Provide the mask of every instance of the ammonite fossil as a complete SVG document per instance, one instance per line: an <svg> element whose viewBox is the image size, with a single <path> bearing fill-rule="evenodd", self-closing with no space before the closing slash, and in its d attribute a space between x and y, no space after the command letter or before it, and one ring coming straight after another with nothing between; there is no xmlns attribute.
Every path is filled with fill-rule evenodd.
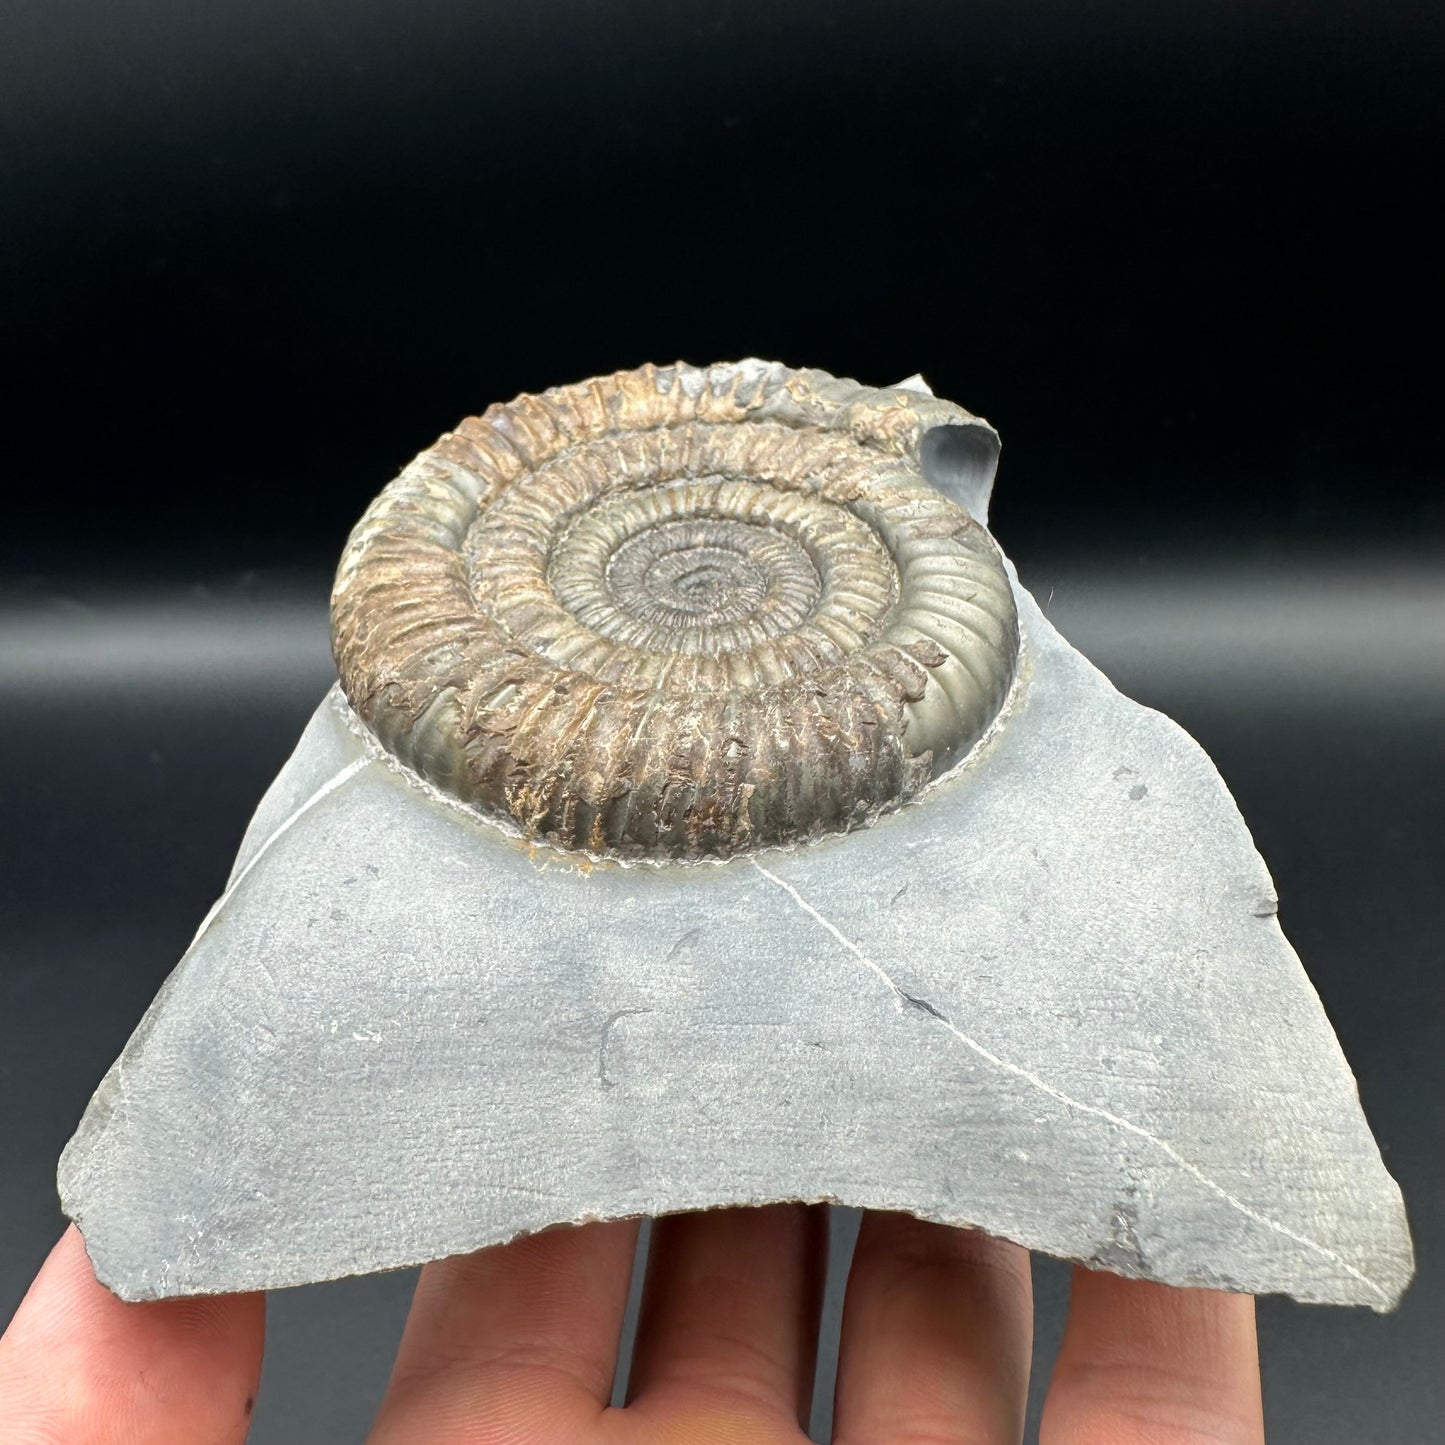
<svg viewBox="0 0 1445 1445"><path fill-rule="evenodd" d="M333 601L334 649L349 703L397 757L457 799L508 815L529 835L569 848L674 857L721 855L854 826L907 797L962 757L995 718L1013 680L1019 647L1016 608L1002 562L984 527L928 480L923 443L935 427L964 428L988 452L994 434L960 407L903 389L875 390L823 374L758 363L697 368L681 364L628 371L495 406L445 436L389 485L357 526L340 564Z"/></svg>
<svg viewBox="0 0 1445 1445"><path fill-rule="evenodd" d="M1327 1020L1275 918L1274 886L1222 781L1199 746L1166 718L1125 698L1055 630L985 531L997 442L988 426L912 381L883 390L758 360L706 368L649 366L493 407L423 453L362 517L340 563L332 607L339 675L255 813L225 890L88 1109L59 1166L59 1190L102 1279L126 1299L280 1287L456 1255L565 1223L799 1199L904 1211L1136 1277L1390 1308L1413 1268L1408 1226Z"/></svg>

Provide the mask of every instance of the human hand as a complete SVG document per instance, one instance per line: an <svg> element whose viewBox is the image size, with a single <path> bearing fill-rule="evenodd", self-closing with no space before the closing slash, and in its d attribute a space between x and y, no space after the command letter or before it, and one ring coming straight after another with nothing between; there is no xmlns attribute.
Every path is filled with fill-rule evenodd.
<svg viewBox="0 0 1445 1445"><path fill-rule="evenodd" d="M630 1221L561 1229L423 1268L392 1378L367 1445L805 1445L825 1226L821 1208L781 1206L669 1217L655 1225L647 1293L625 1408L609 1407L617 1344L638 1226ZM261 1362L265 1307L257 1293L124 1305L97 1283L76 1229L57 1244L0 1343L0 1439L7 1445L239 1445L247 1433ZM1027 1253L1014 1244L897 1215L871 1212L864 1217L846 1298L835 1414L835 1445L1000 1445L1020 1439L1030 1360L1032 1307ZM1076 1270L1070 1318L1044 1413L1040 1445L1257 1445L1263 1439L1252 1299L1162 1286Z"/></svg>

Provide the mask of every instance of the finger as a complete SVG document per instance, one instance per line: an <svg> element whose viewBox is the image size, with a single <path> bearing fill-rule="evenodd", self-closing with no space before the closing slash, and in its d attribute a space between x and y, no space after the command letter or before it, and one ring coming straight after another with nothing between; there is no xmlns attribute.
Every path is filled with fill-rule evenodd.
<svg viewBox="0 0 1445 1445"><path fill-rule="evenodd" d="M1081 1268L1074 1270L1070 1314L1041 1421L1041 1445L1207 1445L1261 1445L1263 1428L1253 1300L1250 1296L1164 1286Z"/></svg>
<svg viewBox="0 0 1445 1445"><path fill-rule="evenodd" d="M1032 1294L1028 1255L1019 1246L978 1233L919 1221L907 1215L869 1211L864 1215L845 1298L834 1421L836 1445L885 1445L913 1441L975 1445L1016 1445L1022 1435L1031 1354Z"/></svg>
<svg viewBox="0 0 1445 1445"><path fill-rule="evenodd" d="M481 1445L582 1440L608 1404L638 1228L635 1220L548 1230L507 1245L427 1265L422 1271L388 1390L369 1439L372 1445Z"/></svg>
<svg viewBox="0 0 1445 1445"><path fill-rule="evenodd" d="M0 1342L0 1440L35 1445L239 1445L247 1434L260 1370L264 1328L264 1296L257 1294L210 1296L135 1304L123 1303L97 1282L78 1230L72 1225L53 1249Z"/></svg>
<svg viewBox="0 0 1445 1445"><path fill-rule="evenodd" d="M646 1290L632 1365L630 1411L642 1424L666 1423L662 1438L670 1438L687 1421L689 1440L700 1440L719 1429L729 1438L762 1439L766 1431L782 1429L794 1434L811 1396L826 1239L826 1215L820 1207L793 1205L718 1210L667 1217L654 1224Z"/></svg>

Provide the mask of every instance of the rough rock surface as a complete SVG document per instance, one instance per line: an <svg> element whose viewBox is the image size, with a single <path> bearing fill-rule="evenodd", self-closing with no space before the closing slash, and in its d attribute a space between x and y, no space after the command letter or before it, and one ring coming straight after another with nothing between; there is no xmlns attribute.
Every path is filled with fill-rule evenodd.
<svg viewBox="0 0 1445 1445"><path fill-rule="evenodd" d="M1224 785L1202 750L1171 721L1120 696L1016 587L1024 655L1009 715L962 766L868 830L710 865L592 865L527 845L426 792L357 733L338 694L327 697L256 814L224 896L101 1087L61 1162L60 1189L104 1282L127 1299L281 1286L418 1263L563 1222L796 1198L905 1210L1137 1277L1390 1308L1412 1274L1411 1249L1399 1192L1384 1168L1320 1002L1278 925L1272 882Z"/></svg>

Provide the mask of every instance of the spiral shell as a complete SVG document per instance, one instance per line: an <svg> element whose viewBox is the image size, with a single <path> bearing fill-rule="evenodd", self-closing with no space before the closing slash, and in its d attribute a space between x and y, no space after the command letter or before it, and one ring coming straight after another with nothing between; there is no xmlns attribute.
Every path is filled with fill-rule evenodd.
<svg viewBox="0 0 1445 1445"><path fill-rule="evenodd" d="M993 436L960 407L906 390L873 390L817 372L750 361L708 368L648 366L492 406L422 453L377 499L354 530L339 567L332 604L334 650L347 700L387 749L437 787L480 810L511 816L527 836L594 853L678 858L717 857L857 826L908 797L965 753L998 714L1017 666L1017 614L1003 565L985 528L923 478L923 437L939 426Z"/></svg>

